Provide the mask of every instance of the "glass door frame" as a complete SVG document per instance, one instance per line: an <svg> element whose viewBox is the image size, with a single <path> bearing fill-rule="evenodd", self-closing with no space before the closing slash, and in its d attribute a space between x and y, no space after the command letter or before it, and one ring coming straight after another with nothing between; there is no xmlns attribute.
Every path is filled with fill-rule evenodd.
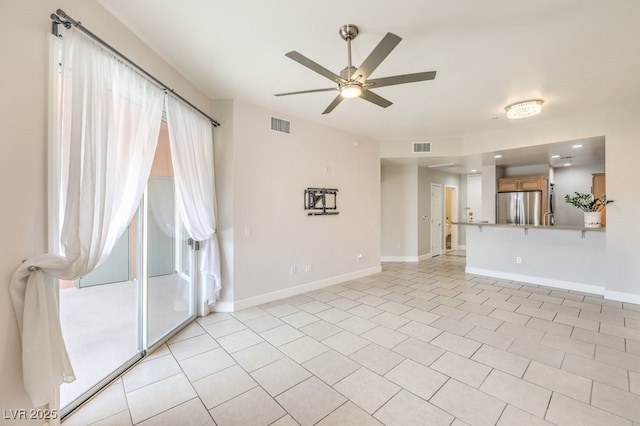
<svg viewBox="0 0 640 426"><path fill-rule="evenodd" d="M143 195L138 212L138 217L144 219L137 222L142 226L138 226L138 253L140 290L140 300L144 302L139 306L139 340L141 347L141 351L144 357L158 348L195 319L197 315L198 283L198 253L191 244L187 249L191 252L189 266L190 275L189 316L167 333L154 342L149 342L149 285L148 262L148 228L149 218L147 212L149 211L148 192L148 186ZM178 236L182 234L182 223L176 208L175 222L177 226L174 238L176 246L175 261L179 264L181 270L184 266L182 261L185 248ZM181 275L182 271L176 271Z"/></svg>
<svg viewBox="0 0 640 426"><path fill-rule="evenodd" d="M146 189L135 217L138 225L136 229L137 275L139 283L138 287L137 322L137 353L108 375L84 392L77 398L64 407L60 407L60 390L57 389L56 402L62 419L71 414L93 396L108 386L116 379L121 376L143 359L163 345L172 337L195 319L197 314L198 280L198 253L191 244L188 249L191 253L191 261L189 266L191 274L189 305L189 316L167 333L154 342L149 342L149 301L147 249L148 241L148 222L146 213L148 209L148 192ZM184 247L178 238L175 245L181 247L175 255L182 258ZM58 295L58 307L59 305L59 293Z"/></svg>

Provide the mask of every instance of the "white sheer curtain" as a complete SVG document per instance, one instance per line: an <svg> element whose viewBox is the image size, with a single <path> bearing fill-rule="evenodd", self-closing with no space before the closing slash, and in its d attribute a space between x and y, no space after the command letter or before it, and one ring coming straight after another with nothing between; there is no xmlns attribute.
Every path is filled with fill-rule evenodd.
<svg viewBox="0 0 640 426"><path fill-rule="evenodd" d="M90 272L105 259L128 225L137 208L149 176L158 138L163 108L164 91L133 70L78 30L72 29L65 34L63 57L62 148L64 157L62 210L64 218L61 234L63 255L46 254L27 259L13 275L10 290L22 339L23 377L25 388L36 407L53 401L54 389L62 383L75 380L61 333L57 304L57 278L75 279Z"/></svg>
<svg viewBox="0 0 640 426"><path fill-rule="evenodd" d="M216 201L213 156L213 140L211 124L206 118L172 96L168 96L166 103L167 120L170 146L174 171L178 209L187 231L193 239L204 243L201 270L201 287L200 315L205 315L218 298L221 287L220 276L220 255L216 232Z"/></svg>

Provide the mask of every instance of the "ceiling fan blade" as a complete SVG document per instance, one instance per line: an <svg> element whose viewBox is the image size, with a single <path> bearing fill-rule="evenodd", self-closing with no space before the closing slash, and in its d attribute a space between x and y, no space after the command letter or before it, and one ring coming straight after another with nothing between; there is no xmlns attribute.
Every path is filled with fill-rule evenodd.
<svg viewBox="0 0 640 426"><path fill-rule="evenodd" d="M279 93L274 95L275 96L284 96L300 94L312 93L317 92L335 91L339 90L335 87L332 88L316 89L301 91L283 93Z"/></svg>
<svg viewBox="0 0 640 426"><path fill-rule="evenodd" d="M329 70L310 59L299 53L295 51L290 51L284 55L295 61L317 73L333 81L338 84L346 81L346 80Z"/></svg>
<svg viewBox="0 0 640 426"><path fill-rule="evenodd" d="M374 49L360 66L353 75L354 78L363 83L368 77L372 73L400 42L402 38L392 33L387 33L377 46Z"/></svg>
<svg viewBox="0 0 640 426"><path fill-rule="evenodd" d="M331 103L322 113L323 114L327 114L331 112L343 99L342 95L340 94L337 95L337 96Z"/></svg>
<svg viewBox="0 0 640 426"><path fill-rule="evenodd" d="M384 108L385 108L393 104L392 102L374 93L369 90L363 90L363 91L360 96L361 98L373 103Z"/></svg>
<svg viewBox="0 0 640 426"><path fill-rule="evenodd" d="M428 72L424 72L400 75L374 79L368 80L364 84L369 88L375 88L387 86L407 83L416 82L435 79L436 71L430 71Z"/></svg>

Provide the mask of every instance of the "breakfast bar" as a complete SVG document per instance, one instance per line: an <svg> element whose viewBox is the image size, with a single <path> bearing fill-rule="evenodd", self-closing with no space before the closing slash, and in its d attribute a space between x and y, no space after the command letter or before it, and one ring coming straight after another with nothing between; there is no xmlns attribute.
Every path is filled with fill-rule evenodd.
<svg viewBox="0 0 640 426"><path fill-rule="evenodd" d="M591 293L601 295L605 295L606 255L606 228L588 228L576 226L545 226L507 225L478 222L457 222L453 225L466 227L466 263L465 272L473 274L507 280Z"/></svg>

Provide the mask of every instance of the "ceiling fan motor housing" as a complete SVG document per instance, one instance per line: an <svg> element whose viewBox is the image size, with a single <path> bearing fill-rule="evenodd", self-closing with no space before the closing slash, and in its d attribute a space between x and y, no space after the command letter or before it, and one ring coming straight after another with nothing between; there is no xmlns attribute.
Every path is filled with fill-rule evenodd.
<svg viewBox="0 0 640 426"><path fill-rule="evenodd" d="M346 67L340 72L340 76L345 79L348 80L352 80L352 76L353 78L357 69L355 66L351 65Z"/></svg>
<svg viewBox="0 0 640 426"><path fill-rule="evenodd" d="M352 24L348 24L344 25L340 28L339 33L342 38L342 39L346 41L355 39L359 32L359 30L357 26Z"/></svg>

